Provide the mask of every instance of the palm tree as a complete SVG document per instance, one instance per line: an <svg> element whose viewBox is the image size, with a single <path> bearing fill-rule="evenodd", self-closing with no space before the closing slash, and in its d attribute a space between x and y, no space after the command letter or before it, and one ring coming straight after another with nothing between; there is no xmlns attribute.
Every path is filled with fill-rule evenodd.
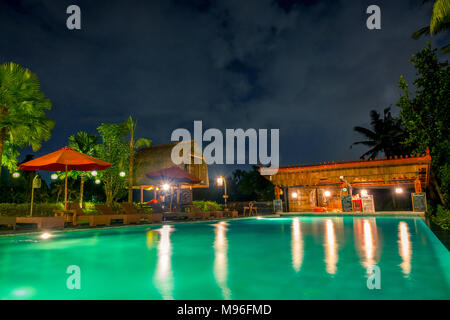
<svg viewBox="0 0 450 320"><path fill-rule="evenodd" d="M128 202L131 203L133 202L132 197L133 176L134 162L134 153L135 149L138 149L144 146L149 147L151 143L151 139L141 138L134 142L134 136L137 125L137 119L135 122L130 115L126 123L126 127L130 134L129 151L129 165L128 188Z"/></svg>
<svg viewBox="0 0 450 320"><path fill-rule="evenodd" d="M435 0L434 4L431 18L429 26L424 27L413 33L412 37L417 40L424 35L434 35L438 33L446 31L450 28L450 0ZM450 53L450 45L447 45L440 49L442 53ZM423 3L429 2L431 0L423 0Z"/></svg>
<svg viewBox="0 0 450 320"><path fill-rule="evenodd" d="M69 136L69 146L75 150L84 154L91 156L95 156L95 149L97 145L98 137L96 134L89 134L85 132L81 131L75 135ZM80 208L82 208L83 202L83 196L85 177L86 173L84 172L74 171L75 175L80 177Z"/></svg>
<svg viewBox="0 0 450 320"><path fill-rule="evenodd" d="M19 148L26 146L31 146L33 151L37 151L41 146L42 140L47 141L51 135L51 130L54 126L54 121L50 120L46 117L45 111L51 109L51 101L45 98L44 94L40 89L39 82L36 75L29 70L11 62L0 65L0 167L6 162L9 168L15 166ZM4 151L8 154L4 157Z"/></svg>
<svg viewBox="0 0 450 320"><path fill-rule="evenodd" d="M405 153L405 148L402 143L405 139L406 135L401 124L401 119L393 117L390 111L390 107L384 109L383 118L381 116L375 109L370 112L371 124L372 130L370 129L358 126L354 127L354 131L358 132L367 138L367 140L356 142L351 145L350 148L354 145L362 144L372 148L361 156L362 159L367 156L370 158L375 158L380 152L384 153L387 157L395 155L399 155Z"/></svg>

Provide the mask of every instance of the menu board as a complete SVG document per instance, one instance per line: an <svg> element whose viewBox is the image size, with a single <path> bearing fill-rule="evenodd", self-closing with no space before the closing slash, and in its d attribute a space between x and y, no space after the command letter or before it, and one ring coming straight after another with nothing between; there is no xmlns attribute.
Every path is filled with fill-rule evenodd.
<svg viewBox="0 0 450 320"><path fill-rule="evenodd" d="M280 212L282 212L283 211L282 206L282 200L273 200L273 208L275 213Z"/></svg>
<svg viewBox="0 0 450 320"><path fill-rule="evenodd" d="M427 209L426 198L426 194L422 192L423 193L412 193L412 199L413 211L425 212Z"/></svg>
<svg viewBox="0 0 450 320"><path fill-rule="evenodd" d="M341 196L342 210L345 212L352 212L352 199L350 195L343 195L345 196Z"/></svg>

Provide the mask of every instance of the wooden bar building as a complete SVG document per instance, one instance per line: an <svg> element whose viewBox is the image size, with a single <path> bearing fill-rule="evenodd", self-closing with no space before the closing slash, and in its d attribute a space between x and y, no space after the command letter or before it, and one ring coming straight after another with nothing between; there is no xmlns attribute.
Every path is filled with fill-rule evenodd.
<svg viewBox="0 0 450 320"><path fill-rule="evenodd" d="M275 199L282 200L286 204L285 211L294 212L310 212L319 207L326 208L326 211L342 211L341 197L357 190L374 188L378 189L385 188L394 189L404 187L414 189L416 193L422 192L428 186L429 181L431 157L428 148L426 154L413 156L404 156L376 159L334 162L328 162L281 167L275 175L265 177L275 185Z"/></svg>

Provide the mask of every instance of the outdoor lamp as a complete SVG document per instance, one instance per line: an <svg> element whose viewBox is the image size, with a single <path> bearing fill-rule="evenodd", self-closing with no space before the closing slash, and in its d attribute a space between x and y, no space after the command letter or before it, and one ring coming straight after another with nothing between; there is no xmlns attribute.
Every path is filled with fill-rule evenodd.
<svg viewBox="0 0 450 320"><path fill-rule="evenodd" d="M93 171L91 172L92 176L97 176L97 171Z"/></svg>
<svg viewBox="0 0 450 320"><path fill-rule="evenodd" d="M56 173L52 173L54 174L51 174L50 178L53 180L55 180L59 177L58 176Z"/></svg>
<svg viewBox="0 0 450 320"><path fill-rule="evenodd" d="M331 192L327 190L327 191L324 192L324 196L326 197L330 197L331 196Z"/></svg>
<svg viewBox="0 0 450 320"><path fill-rule="evenodd" d="M125 177L126 173L123 171L122 171L119 173L120 177Z"/></svg>
<svg viewBox="0 0 450 320"><path fill-rule="evenodd" d="M395 191L398 195L399 194L403 193L403 189L399 187L395 189Z"/></svg>
<svg viewBox="0 0 450 320"><path fill-rule="evenodd" d="M101 181L98 179L96 179L95 182L96 184L100 184Z"/></svg>
<svg viewBox="0 0 450 320"><path fill-rule="evenodd" d="M292 198L298 198L298 196L297 192L293 192L292 194Z"/></svg>
<svg viewBox="0 0 450 320"><path fill-rule="evenodd" d="M223 177L221 176L217 178L217 184L218 186L222 186L223 184Z"/></svg>
<svg viewBox="0 0 450 320"><path fill-rule="evenodd" d="M20 177L20 173L18 172L14 172L12 175L13 178L19 178Z"/></svg>
<svg viewBox="0 0 450 320"><path fill-rule="evenodd" d="M368 195L368 191L364 189L362 190L361 191L361 196L367 197L366 196Z"/></svg>
<svg viewBox="0 0 450 320"><path fill-rule="evenodd" d="M162 189L166 191L169 190L170 186L169 184L164 184L162 187L164 188Z"/></svg>

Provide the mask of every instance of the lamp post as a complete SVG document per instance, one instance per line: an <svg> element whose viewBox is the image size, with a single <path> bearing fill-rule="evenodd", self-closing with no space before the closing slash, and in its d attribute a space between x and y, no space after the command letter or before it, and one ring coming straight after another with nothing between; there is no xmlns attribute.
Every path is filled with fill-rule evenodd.
<svg viewBox="0 0 450 320"><path fill-rule="evenodd" d="M35 175L32 181L31 199L30 208L30 216L32 216L33 211L34 193L34 189L36 188L40 188L41 186L40 179L38 174L35 174Z"/></svg>
<svg viewBox="0 0 450 320"><path fill-rule="evenodd" d="M226 179L222 176L220 176L217 178L217 182L218 186L224 186L224 194L223 196L224 200L224 204L226 210L227 208L227 200L228 196L227 194Z"/></svg>

